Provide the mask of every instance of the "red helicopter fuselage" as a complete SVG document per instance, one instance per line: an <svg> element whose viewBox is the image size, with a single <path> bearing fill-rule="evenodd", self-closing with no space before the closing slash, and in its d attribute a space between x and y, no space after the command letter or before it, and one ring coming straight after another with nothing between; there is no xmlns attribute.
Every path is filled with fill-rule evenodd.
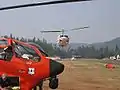
<svg viewBox="0 0 120 90"><path fill-rule="evenodd" d="M2 75L4 73L11 77L19 77L20 86L20 90L30 90L41 80L47 78L51 76L54 76L59 74L63 72L64 68L64 65L60 63L47 58L43 55L41 53L39 49L34 46L31 45L24 42L23 42L8 38L0 38L0 49L3 50L3 49L11 47L11 50L8 49L8 51L6 49L5 53L5 54L0 54L0 75ZM9 53L7 54L6 54L6 52L7 52ZM7 57L6 59L6 55Z"/></svg>

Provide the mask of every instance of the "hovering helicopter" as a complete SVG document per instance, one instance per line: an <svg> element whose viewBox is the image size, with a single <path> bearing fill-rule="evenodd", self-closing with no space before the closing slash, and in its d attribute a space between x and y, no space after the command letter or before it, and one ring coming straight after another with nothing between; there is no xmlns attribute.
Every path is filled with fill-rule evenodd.
<svg viewBox="0 0 120 90"><path fill-rule="evenodd" d="M56 30L52 31L54 30L50 31L39 31L42 33L48 33L53 32L53 33L57 32L61 32L63 34L60 34L57 38L57 44L62 47L66 47L69 43L70 38L69 37L68 35L63 32L67 32L70 31L81 30L86 28L90 28L88 26L87 27L75 28L67 30L63 29L60 30Z"/></svg>

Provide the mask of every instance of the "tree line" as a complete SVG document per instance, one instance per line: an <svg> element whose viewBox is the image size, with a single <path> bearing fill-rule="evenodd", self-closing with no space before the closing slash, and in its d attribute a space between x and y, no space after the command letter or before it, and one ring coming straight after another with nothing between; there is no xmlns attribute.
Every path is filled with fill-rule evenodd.
<svg viewBox="0 0 120 90"><path fill-rule="evenodd" d="M81 57L90 58L98 58L96 59L109 58L111 56L115 56L119 54L120 54L120 51L117 45L116 46L114 49L109 49L108 46L99 48L100 49L96 49L96 48L92 46L88 47L89 46L84 47L86 46L79 47L75 50L73 50L73 54L77 55L81 55Z"/></svg>
<svg viewBox="0 0 120 90"><path fill-rule="evenodd" d="M48 43L47 40L43 39L44 40L40 40L40 39L35 37L31 39L27 39L23 37L19 38L20 37L14 37L11 33L8 37L6 34L6 36L3 37L9 38L9 37L15 39L25 42L32 42L37 44L41 46L46 53L50 56L59 56L63 58L70 58L74 55L76 55L80 56L84 58L99 58L97 59L105 58L116 55L120 54L120 50L118 46L116 44L116 47L112 49L109 49L108 46L99 48L100 49L97 49L93 46L81 46L75 49L73 49L70 47L66 50L62 48L61 48L57 45L56 44Z"/></svg>

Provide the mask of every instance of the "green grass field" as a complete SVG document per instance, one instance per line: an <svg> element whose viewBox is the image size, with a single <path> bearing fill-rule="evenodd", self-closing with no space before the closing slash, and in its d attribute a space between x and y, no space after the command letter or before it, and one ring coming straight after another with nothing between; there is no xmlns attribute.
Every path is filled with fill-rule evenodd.
<svg viewBox="0 0 120 90"><path fill-rule="evenodd" d="M56 90L120 90L120 61L111 61L95 60L91 60L79 59L81 60L71 61L68 60L61 62L64 63L65 67L65 71L59 76L60 80L59 88ZM110 62L114 64L116 67L115 69L111 70L107 69L105 66L106 63L110 63ZM42 90L50 90L48 86L48 82L46 80L44 83L44 89Z"/></svg>

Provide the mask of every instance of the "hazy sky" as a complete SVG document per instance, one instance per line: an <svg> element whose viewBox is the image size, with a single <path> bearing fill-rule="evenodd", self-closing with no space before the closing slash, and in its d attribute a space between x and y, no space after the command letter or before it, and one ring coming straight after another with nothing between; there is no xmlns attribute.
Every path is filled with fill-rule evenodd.
<svg viewBox="0 0 120 90"><path fill-rule="evenodd" d="M57 35L61 34L60 33L56 33L42 34L39 32L42 30L54 30L64 28L64 29L68 29L80 27L85 26L90 26L90 28L82 31L66 32L70 37L71 41L70 42L88 43L99 42L110 40L116 37L119 37L120 35L120 0L92 0L94 1L86 2L73 3L65 4L53 5L38 7L34 7L18 9L14 10L4 11L0 11L0 34L3 35L8 35L11 33L15 36L23 37L27 37L30 38L35 36L41 39L44 37L44 38L48 40L48 42L56 42ZM0 7L5 6L19 4L30 3L40 1L46 1L44 0L0 0ZM50 0L45 0L48 1Z"/></svg>

